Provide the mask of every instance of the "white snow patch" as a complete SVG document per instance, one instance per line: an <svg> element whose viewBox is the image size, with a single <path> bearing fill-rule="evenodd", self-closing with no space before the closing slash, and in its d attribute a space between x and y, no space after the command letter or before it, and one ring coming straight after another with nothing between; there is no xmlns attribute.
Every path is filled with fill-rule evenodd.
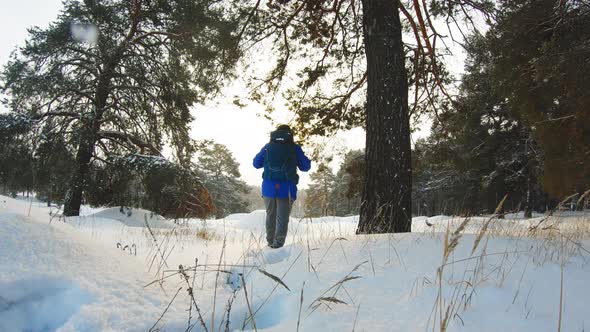
<svg viewBox="0 0 590 332"><path fill-rule="evenodd" d="M151 228L174 228L175 224L159 215L147 210L137 208L121 207L112 207L86 216L86 218L80 219L81 223L85 220L93 219L110 219L119 221L125 225L131 227L145 227L147 222Z"/></svg>
<svg viewBox="0 0 590 332"><path fill-rule="evenodd" d="M0 331L53 331L62 326L69 320L71 316L77 313L82 305L91 302L92 296L85 290L80 288L75 282L54 277L41 277L23 279L6 283L0 283Z"/></svg>

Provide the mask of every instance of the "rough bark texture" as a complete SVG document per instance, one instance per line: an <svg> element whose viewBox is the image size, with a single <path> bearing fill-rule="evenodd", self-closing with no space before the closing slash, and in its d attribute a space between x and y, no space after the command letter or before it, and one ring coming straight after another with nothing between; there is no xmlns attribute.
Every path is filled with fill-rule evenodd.
<svg viewBox="0 0 590 332"><path fill-rule="evenodd" d="M361 206L358 233L378 233L407 232L411 231L411 155L408 107L408 91L402 40L401 26L398 9L399 1L385 0L363 0L363 22L368 81L366 112L366 174Z"/></svg>
<svg viewBox="0 0 590 332"><path fill-rule="evenodd" d="M114 69L120 60L122 53L120 48L116 54L104 65L103 73L99 79L96 90L95 97L95 108L88 120L84 123L85 129L81 135L76 158L77 167L70 181L69 189L64 202L64 216L78 216L82 202L83 193L86 187L88 180L90 163L94 153L94 149L98 139L98 135L102 118L107 106L107 102L111 89L111 80L114 74Z"/></svg>
<svg viewBox="0 0 590 332"><path fill-rule="evenodd" d="M79 216L80 207L82 202L82 195L87 183L88 174L90 162L93 154L95 141L94 143L90 137L83 137L79 145L76 157L76 162L77 166L74 173L71 178L68 192L64 204L64 216Z"/></svg>
<svg viewBox="0 0 590 332"><path fill-rule="evenodd" d="M532 187L532 181L530 171L528 165L525 170L526 170L527 177L526 186L526 192L524 208L524 218L532 218L532 193L531 195Z"/></svg>

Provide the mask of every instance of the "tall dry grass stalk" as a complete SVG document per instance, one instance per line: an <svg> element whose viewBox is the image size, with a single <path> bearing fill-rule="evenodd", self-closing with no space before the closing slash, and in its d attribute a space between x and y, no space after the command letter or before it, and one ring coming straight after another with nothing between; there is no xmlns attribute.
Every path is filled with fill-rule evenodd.
<svg viewBox="0 0 590 332"><path fill-rule="evenodd" d="M358 317L360 309L360 303L357 307L357 308L354 321L353 324L352 332L355 332L356 326L358 319Z"/></svg>
<svg viewBox="0 0 590 332"><path fill-rule="evenodd" d="M215 285L218 283L221 270L221 265L223 257L225 252L226 244L226 240L224 237L224 240L218 263L218 269L216 274ZM213 304L211 316L211 331L215 331L215 311L217 295L217 287L215 287L214 291Z"/></svg>
<svg viewBox="0 0 590 332"><path fill-rule="evenodd" d="M444 332L448 325L451 311L449 305L443 315L444 306L443 289L443 278L444 268L447 263L450 256L458 246L460 238L462 237L463 232L471 219L467 216L451 235L448 226L444 236L443 251L443 256L441 265L437 269L438 289L438 293L433 312L438 308L439 331ZM435 330L436 318L433 321L433 331Z"/></svg>
<svg viewBox="0 0 590 332"><path fill-rule="evenodd" d="M270 298L274 293L278 287L280 283L275 283L271 291L258 307L253 313L252 317L254 317L268 301ZM283 280L290 271L295 264L299 259L303 253L303 251L301 251L284 273L284 274L278 279ZM245 329L251 318L250 317L246 317L243 322L242 325L242 329Z"/></svg>
<svg viewBox="0 0 590 332"><path fill-rule="evenodd" d="M502 212L503 205L507 197L507 195L506 194L497 206L494 215L489 218L483 225L480 229L474 241L474 244L471 251L471 255L474 255L473 254L477 248L481 240L486 233L491 222L493 220L497 217L501 210Z"/></svg>
<svg viewBox="0 0 590 332"><path fill-rule="evenodd" d="M183 288L184 287L180 287L176 292L171 301L170 301L165 309L161 315L158 319L149 330L149 332L156 331L160 329L155 330L155 329L157 325L162 319L167 312L179 293Z"/></svg>
<svg viewBox="0 0 590 332"><path fill-rule="evenodd" d="M203 328L205 332L209 332L208 331L206 324L203 318L199 307L196 301L194 294L194 282L196 278L196 272L198 264L198 259L195 259L195 265L193 271L192 283L190 280L190 278L187 272L189 270L184 269L182 265L179 266L179 271L183 279L187 285L187 291L191 301L189 308L188 328L186 329L190 331L195 324L191 325L192 313L193 304L197 313L198 322L200 323Z"/></svg>
<svg viewBox="0 0 590 332"><path fill-rule="evenodd" d="M302 287L300 295L300 299L298 317L297 323L296 332L299 332L301 316L303 302L304 300L304 292L305 282L304 280Z"/></svg>
<svg viewBox="0 0 590 332"><path fill-rule="evenodd" d="M590 189L589 189L583 193L578 200L576 204L576 206L580 206L580 203L584 203L583 207L584 206L590 201Z"/></svg>
<svg viewBox="0 0 590 332"><path fill-rule="evenodd" d="M312 310L308 315L310 315L322 305L328 305L329 303L340 304L346 304L346 302L341 300L336 297L340 289L343 289L345 283L358 279L363 278L359 276L352 276L352 274L369 261L365 261L355 266L347 275L330 287L314 300L308 307ZM331 292L331 295L327 294Z"/></svg>
<svg viewBox="0 0 590 332"><path fill-rule="evenodd" d="M257 332L257 328L255 322L254 315L251 308L249 299L248 297L247 286L244 279L243 274L240 274L240 277L241 281L244 291L246 301L248 310L250 315L251 320L250 320L255 331Z"/></svg>
<svg viewBox="0 0 590 332"><path fill-rule="evenodd" d="M466 227L470 220L470 218L468 217L464 219L464 220L451 235L449 239L448 233L449 235L448 228L445 236L445 240L443 250L443 259L442 266L448 261L448 258L451 254L456 248L463 233Z"/></svg>
<svg viewBox="0 0 590 332"><path fill-rule="evenodd" d="M561 268L560 285L560 293L559 306L558 323L558 327L557 332L561 332L562 323L563 305L563 298L564 278L564 268L562 264Z"/></svg>
<svg viewBox="0 0 590 332"><path fill-rule="evenodd" d="M226 311L225 328L225 332L230 332L230 327L231 323L230 319L230 315L233 304L234 301L237 295L237 290L234 290L231 297L228 300L228 302L226 306ZM190 330L186 332L190 332Z"/></svg>

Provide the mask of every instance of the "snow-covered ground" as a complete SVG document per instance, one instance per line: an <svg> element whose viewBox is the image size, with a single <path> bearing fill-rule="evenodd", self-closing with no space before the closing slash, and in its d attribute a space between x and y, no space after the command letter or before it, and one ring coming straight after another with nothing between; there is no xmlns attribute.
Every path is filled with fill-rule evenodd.
<svg viewBox="0 0 590 332"><path fill-rule="evenodd" d="M412 234L354 235L357 217L304 219L291 219L287 246L278 250L266 249L264 235L264 211L229 216L221 220L185 220L180 226L147 211L134 209L84 209L81 217L63 218L41 203L0 196L0 331L221 331L248 330L271 331L440 331L445 323L450 331L556 331L583 331L590 326L589 308L585 302L590 296L590 217L584 212L556 215L550 218L540 215L526 221L516 214L505 220L484 217L464 218L443 216L413 218ZM464 228L461 233L453 234L457 228Z"/></svg>

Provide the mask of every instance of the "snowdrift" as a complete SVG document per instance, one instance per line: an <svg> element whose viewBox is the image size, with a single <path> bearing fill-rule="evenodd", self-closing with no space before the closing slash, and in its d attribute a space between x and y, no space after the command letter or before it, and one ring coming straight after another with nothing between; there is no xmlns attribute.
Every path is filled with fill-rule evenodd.
<svg viewBox="0 0 590 332"><path fill-rule="evenodd" d="M153 228L174 228L175 224L172 222L159 215L147 210L137 208L121 207L112 207L86 216L85 219L106 219L119 221L126 226L133 227L146 227L146 223Z"/></svg>
<svg viewBox="0 0 590 332"><path fill-rule="evenodd" d="M0 331L133 331L144 331L149 328L148 323L158 312L163 304L158 296L150 290L143 289L140 280L148 280L149 276L144 271L144 265L139 261L114 249L109 248L78 232L67 224L41 222L22 215L0 211Z"/></svg>

